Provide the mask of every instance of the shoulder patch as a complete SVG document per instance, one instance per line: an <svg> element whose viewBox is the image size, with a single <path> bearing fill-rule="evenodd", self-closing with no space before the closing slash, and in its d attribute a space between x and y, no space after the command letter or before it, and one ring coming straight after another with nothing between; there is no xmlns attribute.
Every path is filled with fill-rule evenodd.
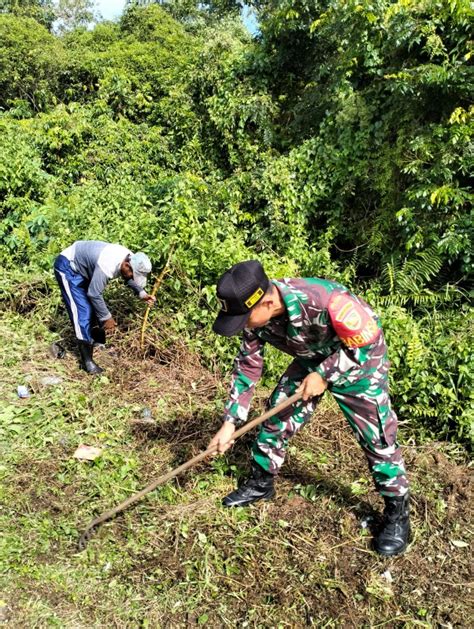
<svg viewBox="0 0 474 629"><path fill-rule="evenodd" d="M328 306L328 312L333 327L337 335L346 346L351 347L360 347L368 345L372 343L378 338L380 331L376 322L358 301L348 294L341 294L340 293L331 297Z"/></svg>

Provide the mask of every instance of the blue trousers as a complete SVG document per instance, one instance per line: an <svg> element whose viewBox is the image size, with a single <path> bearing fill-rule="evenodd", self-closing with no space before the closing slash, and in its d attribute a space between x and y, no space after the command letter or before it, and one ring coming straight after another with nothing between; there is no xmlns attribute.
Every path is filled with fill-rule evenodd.
<svg viewBox="0 0 474 629"><path fill-rule="evenodd" d="M70 262L65 256L59 255L56 259L54 265L54 273L60 288L63 300L66 306L77 339L89 343L93 343L93 339L91 335L91 329L96 316L91 303L87 296L87 292L89 284L88 280L81 275L75 272L71 267Z"/></svg>

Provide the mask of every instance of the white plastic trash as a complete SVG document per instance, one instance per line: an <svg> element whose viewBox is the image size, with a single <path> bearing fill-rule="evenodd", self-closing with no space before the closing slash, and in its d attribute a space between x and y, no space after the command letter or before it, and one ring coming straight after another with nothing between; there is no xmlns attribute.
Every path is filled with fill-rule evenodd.
<svg viewBox="0 0 474 629"><path fill-rule="evenodd" d="M18 385L17 390L18 397L22 399L28 398L30 397L30 393L28 387L24 385Z"/></svg>

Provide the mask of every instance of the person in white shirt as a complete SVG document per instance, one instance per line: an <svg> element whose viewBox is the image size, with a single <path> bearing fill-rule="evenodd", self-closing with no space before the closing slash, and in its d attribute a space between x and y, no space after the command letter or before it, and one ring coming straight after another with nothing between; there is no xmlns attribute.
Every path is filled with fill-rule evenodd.
<svg viewBox="0 0 474 629"><path fill-rule="evenodd" d="M94 341L105 341L105 331L114 329L116 324L104 300L102 294L108 282L120 276L139 298L150 304L155 303L155 298L147 293L144 289L148 275L151 271L151 263L147 255L141 252L133 253L125 246L98 241L77 241L59 254L54 263L54 272L78 342L82 368L90 374L99 374L104 370L93 361L93 351ZM99 324L98 328L94 326L95 321Z"/></svg>

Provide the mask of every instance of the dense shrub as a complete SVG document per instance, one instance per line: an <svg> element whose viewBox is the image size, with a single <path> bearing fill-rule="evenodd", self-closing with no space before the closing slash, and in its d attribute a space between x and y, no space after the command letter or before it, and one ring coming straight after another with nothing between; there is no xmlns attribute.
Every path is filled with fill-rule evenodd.
<svg viewBox="0 0 474 629"><path fill-rule="evenodd" d="M32 18L23 18L0 14L0 108L7 108L24 103L25 112L31 111L34 113L48 108L56 102L58 97L58 80L65 53L62 43Z"/></svg>
<svg viewBox="0 0 474 629"><path fill-rule="evenodd" d="M391 386L398 414L412 428L418 428L431 437L438 438L450 438L468 443L474 443L473 383L474 363L472 351L472 322L467 308L463 308L458 312L432 310L416 318L406 308L391 306L383 310L382 317L388 345L393 374Z"/></svg>
<svg viewBox="0 0 474 629"><path fill-rule="evenodd" d="M467 297L472 270L472 218L468 210L472 201L468 177L472 169L472 75L468 72L470 3L460 0L313 2L294 0L255 2L262 33L253 41L236 16L236 2L195 3L186 1L128 9L120 21L54 36L32 18L0 14L0 262L8 270L21 264L25 272L49 271L54 255L74 239L95 238L116 241L148 251L158 269L173 247L172 271L160 295L160 309L169 315L170 324L196 346L209 363L227 369L237 342L210 337L210 325L217 308L213 287L220 273L236 261L259 256L272 276L299 274L332 277L360 292L381 312L391 349L394 399L402 419L425 433L469 442L472 437L469 394L471 363ZM266 383L275 379L284 359L271 355Z"/></svg>

